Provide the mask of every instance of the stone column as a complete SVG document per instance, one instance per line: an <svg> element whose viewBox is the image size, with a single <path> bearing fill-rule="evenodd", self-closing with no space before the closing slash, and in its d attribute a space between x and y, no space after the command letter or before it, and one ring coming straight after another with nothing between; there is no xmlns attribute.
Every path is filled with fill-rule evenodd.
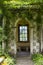
<svg viewBox="0 0 43 65"><path fill-rule="evenodd" d="M33 28L30 28L30 53L33 54Z"/></svg>
<svg viewBox="0 0 43 65"><path fill-rule="evenodd" d="M36 22L34 22L34 26L33 33L33 53L39 53L39 43L37 41L37 26Z"/></svg>
<svg viewBox="0 0 43 65"><path fill-rule="evenodd" d="M41 32L41 51L43 51L43 25L42 23Z"/></svg>
<svg viewBox="0 0 43 65"><path fill-rule="evenodd" d="M4 32L5 20L6 22L5 16L2 21L2 24L3 32L2 33L4 37ZM2 51L4 54L5 44L4 40L2 40L2 41L2 50L4 51Z"/></svg>
<svg viewBox="0 0 43 65"><path fill-rule="evenodd" d="M41 28L41 51L43 51L43 13L41 16L41 23L42 21Z"/></svg>
<svg viewBox="0 0 43 65"><path fill-rule="evenodd" d="M33 31L33 53L36 53L36 46L37 41L36 37L37 39L36 35L37 37L36 32L36 23L34 21L34 25L32 26L34 26Z"/></svg>
<svg viewBox="0 0 43 65"><path fill-rule="evenodd" d="M15 33L15 28L15 27L11 29L13 30L11 30L13 35L10 39L9 48L9 52L14 56L16 56L17 51L16 44Z"/></svg>
<svg viewBox="0 0 43 65"><path fill-rule="evenodd" d="M5 47L5 43L3 39L2 44L2 53L4 53Z"/></svg>

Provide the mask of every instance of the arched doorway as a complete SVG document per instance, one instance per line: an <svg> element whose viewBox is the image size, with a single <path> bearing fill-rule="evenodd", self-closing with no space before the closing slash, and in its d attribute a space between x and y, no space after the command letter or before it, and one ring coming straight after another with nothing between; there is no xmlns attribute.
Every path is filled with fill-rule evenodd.
<svg viewBox="0 0 43 65"><path fill-rule="evenodd" d="M15 33L16 37L16 41L17 51L17 55L20 55L18 56L23 55L21 56L25 55L29 55L31 51L30 46L30 25L29 21L28 21L24 19L19 19L16 23L15 25L16 27Z"/></svg>

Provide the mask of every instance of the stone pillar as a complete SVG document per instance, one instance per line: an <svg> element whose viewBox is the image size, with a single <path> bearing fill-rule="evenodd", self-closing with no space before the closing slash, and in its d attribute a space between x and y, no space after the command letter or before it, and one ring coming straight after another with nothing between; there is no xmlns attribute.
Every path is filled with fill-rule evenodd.
<svg viewBox="0 0 43 65"><path fill-rule="evenodd" d="M17 50L16 46L16 42L14 34L15 36L15 28L11 28L13 29L11 31L13 35L10 39L9 48L9 52L14 56L15 56L17 52L16 48Z"/></svg>
<svg viewBox="0 0 43 65"><path fill-rule="evenodd" d="M33 34L33 53L36 53L36 46L37 40L36 37L37 39L36 35L37 37L36 32L36 23L34 23Z"/></svg>
<svg viewBox="0 0 43 65"><path fill-rule="evenodd" d="M16 55L17 52L16 47L16 42L17 41L13 40L13 44L14 44L12 47L13 50L14 48L14 54Z"/></svg>
<svg viewBox="0 0 43 65"><path fill-rule="evenodd" d="M11 55L15 57L17 52L16 48L16 44L15 40L11 40L8 46L9 46L9 50L8 51Z"/></svg>
<svg viewBox="0 0 43 65"><path fill-rule="evenodd" d="M5 16L2 21L2 24L3 32L2 33L4 37L4 32L5 20L6 22ZM3 39L2 41L2 50L4 51L2 51L4 54L5 47L5 43Z"/></svg>
<svg viewBox="0 0 43 65"><path fill-rule="evenodd" d="M2 53L4 53L5 47L5 43L3 39L2 44Z"/></svg>
<svg viewBox="0 0 43 65"><path fill-rule="evenodd" d="M34 22L34 26L33 33L33 53L39 53L39 43L37 41L37 26L36 22Z"/></svg>
<svg viewBox="0 0 43 65"><path fill-rule="evenodd" d="M41 16L41 23L42 21L41 28L41 51L43 51L43 13Z"/></svg>
<svg viewBox="0 0 43 65"><path fill-rule="evenodd" d="M33 28L30 28L30 53L33 54Z"/></svg>
<svg viewBox="0 0 43 65"><path fill-rule="evenodd" d="M41 51L43 51L43 25L42 23L41 32Z"/></svg>

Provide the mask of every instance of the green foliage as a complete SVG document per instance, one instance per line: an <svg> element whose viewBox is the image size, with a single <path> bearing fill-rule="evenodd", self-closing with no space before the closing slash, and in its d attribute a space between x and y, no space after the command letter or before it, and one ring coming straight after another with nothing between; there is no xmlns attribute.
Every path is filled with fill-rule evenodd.
<svg viewBox="0 0 43 65"><path fill-rule="evenodd" d="M36 63L33 65L43 65L43 55L39 54L33 54L32 56L32 60Z"/></svg>
<svg viewBox="0 0 43 65"><path fill-rule="evenodd" d="M6 39L7 38L3 33L3 29L4 28L0 27L0 55L4 54L2 53L3 49L2 48L2 41Z"/></svg>
<svg viewBox="0 0 43 65"><path fill-rule="evenodd" d="M1 65L6 65L4 64L9 65L15 65L16 63L16 59L13 58L8 54L5 53L0 56L3 57L1 56L5 57Z"/></svg>
<svg viewBox="0 0 43 65"><path fill-rule="evenodd" d="M40 3L42 3L42 2L40 2L41 0L40 1L38 0L37 1L32 1L32 0L29 1L27 2L27 1L26 2L25 1L14 1L14 0L9 2L9 1L4 1L4 4L7 5L5 7L7 7L8 9L11 9L14 8L14 9L17 9L18 8L18 9L22 7L25 7L25 8L32 8L36 6L39 7L40 6ZM39 4L38 6L37 4ZM38 2L39 1L39 3ZM35 4L33 5L33 4ZM34 6L34 5L36 5Z"/></svg>
<svg viewBox="0 0 43 65"><path fill-rule="evenodd" d="M6 37L3 33L3 29L4 28L0 27L0 43L1 41L6 39Z"/></svg>
<svg viewBox="0 0 43 65"><path fill-rule="evenodd" d="M2 43L3 37L2 33L3 31L2 27L0 27L0 56L2 53Z"/></svg>
<svg viewBox="0 0 43 65"><path fill-rule="evenodd" d="M0 14L2 14L2 10L0 8Z"/></svg>
<svg viewBox="0 0 43 65"><path fill-rule="evenodd" d="M43 5L42 4L40 5L40 3L43 3L43 1L42 0L0 0L0 13L2 13L3 17L5 16L6 17L6 23L5 24L4 32L6 37L7 36L7 39L6 39L6 46L8 46L8 43L9 43L9 38L11 38L11 39L15 37L12 37L13 35L12 35L12 31L11 31L12 28L11 27L15 24L11 25L10 19L12 21L12 23L15 23L15 21L16 19L21 18L23 19L24 18L24 19L26 18L31 21L32 20L32 21L37 21L39 23L41 21L41 18L40 18L41 17L41 14L40 13L43 13L43 10L42 9L43 9ZM36 12L37 13L37 19L34 20L33 18L33 12ZM3 35L0 35L0 37ZM39 14L38 12L40 12ZM6 47L8 49L8 47ZM35 3L36 3L36 6ZM37 5L38 2L38 5ZM39 11L37 12L37 11ZM3 37L4 38L4 36ZM32 5L31 5L32 4ZM34 4L34 5L33 5ZM40 17L39 17L40 16ZM13 21L14 20L14 21ZM1 40L1 39L0 40Z"/></svg>
<svg viewBox="0 0 43 65"><path fill-rule="evenodd" d="M6 64L9 65L15 65L15 61L16 63L15 59L14 59L8 55L7 55L6 59L3 61L8 63Z"/></svg>
<svg viewBox="0 0 43 65"><path fill-rule="evenodd" d="M0 43L3 39L2 32L3 30L0 26Z"/></svg>

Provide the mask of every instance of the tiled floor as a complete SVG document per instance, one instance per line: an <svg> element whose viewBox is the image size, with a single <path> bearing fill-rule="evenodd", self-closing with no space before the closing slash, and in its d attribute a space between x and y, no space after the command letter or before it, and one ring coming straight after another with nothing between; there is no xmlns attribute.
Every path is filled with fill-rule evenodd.
<svg viewBox="0 0 43 65"><path fill-rule="evenodd" d="M22 57L18 57L17 60L17 64L15 65L34 65L31 59L31 57L27 56L20 56Z"/></svg>

